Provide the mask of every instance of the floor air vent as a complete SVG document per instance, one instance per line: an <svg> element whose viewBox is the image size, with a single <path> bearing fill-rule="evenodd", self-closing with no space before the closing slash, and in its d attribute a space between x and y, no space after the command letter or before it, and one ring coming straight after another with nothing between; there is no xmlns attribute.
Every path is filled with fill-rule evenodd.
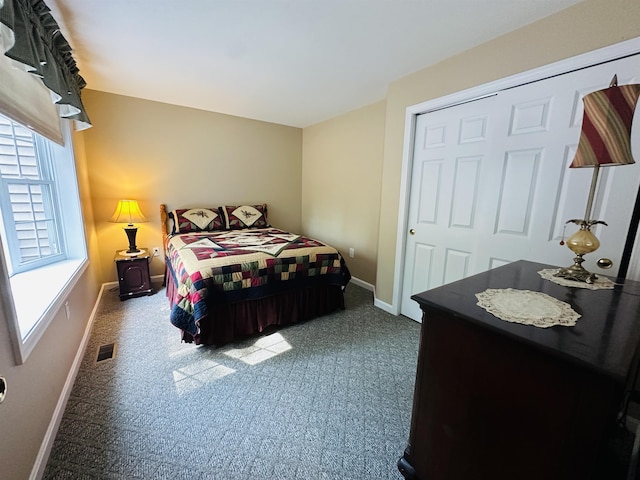
<svg viewBox="0 0 640 480"><path fill-rule="evenodd" d="M110 343L112 344L103 345L99 347L97 355L96 362L100 362L105 360L112 359L115 355L116 348L114 343Z"/></svg>

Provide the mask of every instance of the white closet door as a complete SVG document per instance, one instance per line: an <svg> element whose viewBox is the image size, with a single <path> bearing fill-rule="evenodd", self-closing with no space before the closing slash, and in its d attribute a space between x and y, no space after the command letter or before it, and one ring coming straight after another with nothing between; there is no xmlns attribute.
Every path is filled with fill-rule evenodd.
<svg viewBox="0 0 640 480"><path fill-rule="evenodd" d="M483 234L482 201L488 197L483 190L483 184L489 183L490 169L485 166L488 162L490 116L497 100L495 96L422 115L417 118L415 136L410 195L409 222L410 233L407 237L403 295L401 313L417 320L422 316L417 303L410 299L410 295L462 278L475 270L474 246Z"/></svg>
<svg viewBox="0 0 640 480"><path fill-rule="evenodd" d="M640 58L635 56L499 92L494 96L421 115L417 118L413 154L408 228L414 233L407 235L401 313L419 321L422 314L410 295L520 259L564 266L572 264L573 253L559 244L566 220L584 217L592 169L569 169L578 141L582 118L582 97L589 92L608 86L615 73L620 84L639 82ZM602 243L600 249L586 257L585 267L593 272L616 276L640 179L640 164L602 168L592 218L606 221L610 226L598 226L593 230ZM603 257L612 259L615 267L605 272L595 267L595 260ZM633 151L640 162L640 137L637 124L632 135ZM570 223L566 228L567 238L578 227ZM640 117L636 111L636 122L640 125Z"/></svg>

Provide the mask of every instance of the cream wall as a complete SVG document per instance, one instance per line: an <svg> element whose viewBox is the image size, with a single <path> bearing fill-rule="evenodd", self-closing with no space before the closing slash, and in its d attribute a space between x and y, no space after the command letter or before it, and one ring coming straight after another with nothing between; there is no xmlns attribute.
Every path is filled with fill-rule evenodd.
<svg viewBox="0 0 640 480"><path fill-rule="evenodd" d="M382 174L382 183L376 282L376 294L379 301L392 304L393 292L402 160L405 116L407 107L472 87L640 36L640 3L636 0L587 0L581 3L535 23L472 49L438 64L396 81L389 86L386 107L386 120Z"/></svg>
<svg viewBox="0 0 640 480"><path fill-rule="evenodd" d="M302 227L305 234L331 244L341 251L353 276L370 284L375 284L382 167L385 112L385 102L383 101L354 111L330 121L324 122L304 129L303 139L302 194ZM355 248L354 258L348 258L349 248Z"/></svg>
<svg viewBox="0 0 640 480"><path fill-rule="evenodd" d="M0 462L4 478L28 478L79 346L101 282L115 279L113 252L127 244L120 226L107 223L118 198L137 197L150 222L140 226L138 245L160 246L159 202L167 203L170 207L239 202L268 202L271 221L276 226L305 233L337 244L341 249L356 248L356 259L348 261L355 275L368 282L374 275L378 300L392 302L405 114L406 107L628 39L640 36L640 3L636 0L587 0L574 7L390 84L386 100L303 130L298 129L87 90L83 98L95 127L74 139L88 246L91 264L68 299L73 313L70 322L60 311L24 365L15 365L6 320L0 311L0 374L8 379L8 396L0 408L0 432L6 433L0 443ZM323 191L318 175L335 178L333 186ZM162 264L154 259L152 273L162 273Z"/></svg>
<svg viewBox="0 0 640 480"><path fill-rule="evenodd" d="M89 176L97 235L100 251L101 281L117 281L113 260L114 252L127 246L127 239L121 225L108 222L120 198L132 198L138 201L149 222L138 225L137 245L143 247L162 247L159 204L164 203L170 208L228 205L240 203L268 203L269 222L276 227L296 232L301 231L301 177L302 129L101 92L88 90L82 96L94 126L85 133L87 158L90 165ZM164 265L161 258L154 258L151 263L151 275L162 275Z"/></svg>
<svg viewBox="0 0 640 480"><path fill-rule="evenodd" d="M88 247L90 264L67 299L71 309L71 317L67 319L64 308L60 310L23 365L16 365L11 344L7 321L0 308L0 374L7 379L7 397L0 407L0 453L1 477L8 479L26 479L30 477L49 426L89 321L99 290L95 268L98 259L87 175L87 168L83 150L82 135L74 135L76 163Z"/></svg>

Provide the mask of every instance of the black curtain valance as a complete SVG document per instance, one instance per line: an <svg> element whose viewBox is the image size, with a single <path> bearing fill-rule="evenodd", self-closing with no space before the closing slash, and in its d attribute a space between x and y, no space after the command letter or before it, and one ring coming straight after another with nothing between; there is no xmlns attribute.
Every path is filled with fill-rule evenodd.
<svg viewBox="0 0 640 480"><path fill-rule="evenodd" d="M79 73L69 44L62 34L47 5L41 0L0 0L0 34L6 38L1 38L2 53L19 64L26 71L40 78L44 84L53 94L53 100L59 107L59 116L75 120L78 129L91 127L89 119L81 100L81 90L85 87L86 83Z"/></svg>

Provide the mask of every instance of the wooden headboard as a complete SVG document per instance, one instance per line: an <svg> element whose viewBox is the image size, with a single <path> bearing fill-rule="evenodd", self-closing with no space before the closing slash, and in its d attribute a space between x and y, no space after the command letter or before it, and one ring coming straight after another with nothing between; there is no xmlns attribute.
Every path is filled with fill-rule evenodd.
<svg viewBox="0 0 640 480"><path fill-rule="evenodd" d="M169 236L168 223L169 219L165 204L160 204L160 210L161 228L163 244L163 250L166 258L166 249L168 237Z"/></svg>

